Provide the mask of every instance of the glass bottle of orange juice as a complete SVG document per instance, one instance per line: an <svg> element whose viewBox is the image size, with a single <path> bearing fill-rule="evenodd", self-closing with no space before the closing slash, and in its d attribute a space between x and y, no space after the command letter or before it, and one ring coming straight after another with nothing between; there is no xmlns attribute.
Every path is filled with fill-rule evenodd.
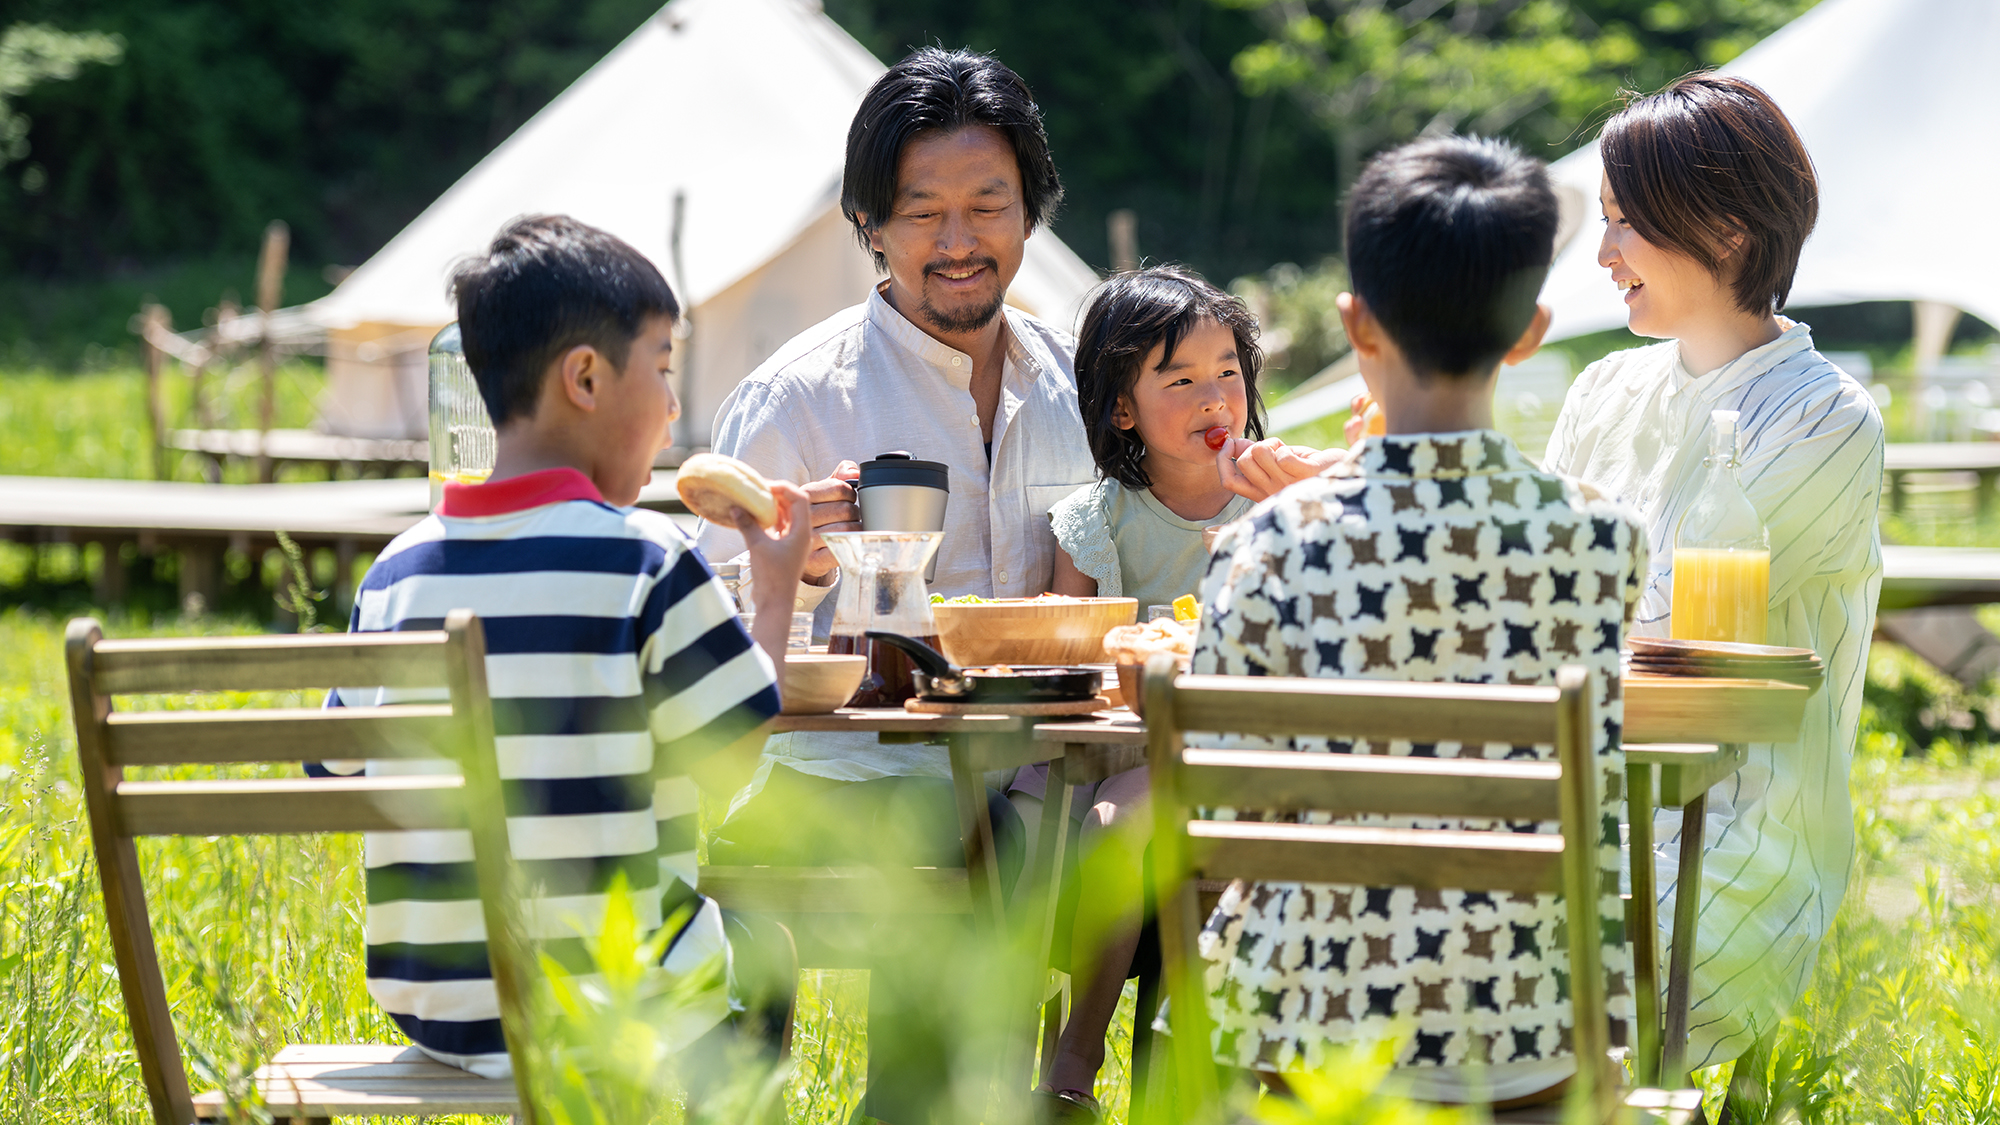
<svg viewBox="0 0 2000 1125"><path fill-rule="evenodd" d="M441 330L429 345L429 470L432 509L441 501L443 483L482 483L491 475L495 456L495 431L463 351L459 327L455 322Z"/></svg>
<svg viewBox="0 0 2000 1125"><path fill-rule="evenodd" d="M1670 634L1673 638L1763 644L1766 640L1770 560L1768 532L1738 478L1738 411L1717 410L1712 413L1711 451L1704 463L1706 472L1695 502L1683 513L1675 532Z"/></svg>

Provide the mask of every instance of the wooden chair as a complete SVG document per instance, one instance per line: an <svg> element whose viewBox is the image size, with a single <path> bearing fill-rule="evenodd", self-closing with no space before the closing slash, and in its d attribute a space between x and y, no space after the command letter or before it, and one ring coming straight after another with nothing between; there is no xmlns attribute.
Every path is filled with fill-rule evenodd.
<svg viewBox="0 0 2000 1125"><path fill-rule="evenodd" d="M1561 668L1554 688L1313 679L1177 676L1172 658L1156 658L1147 667L1145 686L1153 796L1155 873L1181 1121L1213 1121L1219 1100L1200 956L1194 946L1204 920L1196 910L1196 878L1246 879L1562 893L1566 904L1577 1071L1570 1088L1569 1107L1593 1120L1610 1121L1629 1109L1684 1122L1700 1104L1697 1091L1618 1090L1598 936L1598 767L1591 747L1588 670ZM1185 748L1188 730L1263 735L1335 733L1356 738L1556 745L1555 763ZM1424 830L1365 826L1188 820L1188 808L1193 805L1562 822L1562 835ZM1556 1120L1564 1106L1536 1107L1526 1118Z"/></svg>
<svg viewBox="0 0 2000 1125"><path fill-rule="evenodd" d="M159 966L135 843L137 836L255 835L471 828L491 961L515 1080L493 1082L428 1059L413 1047L289 1045L255 1075L264 1100L279 1120L324 1121L336 1115L517 1114L520 1121L534 1121L529 1089L523 948L502 894L510 858L495 756L481 623L468 611L455 611L442 631L329 635L105 640L95 619L73 620L66 635L69 680L85 800L118 974L151 1107L158 1125L180 1125L221 1115L221 1093L191 1094ZM120 712L112 698L124 694L317 689L361 685L449 690L450 704L344 708ZM126 780L126 768L313 760L456 757L464 776L434 776L161 781ZM467 807L493 814L466 816Z"/></svg>

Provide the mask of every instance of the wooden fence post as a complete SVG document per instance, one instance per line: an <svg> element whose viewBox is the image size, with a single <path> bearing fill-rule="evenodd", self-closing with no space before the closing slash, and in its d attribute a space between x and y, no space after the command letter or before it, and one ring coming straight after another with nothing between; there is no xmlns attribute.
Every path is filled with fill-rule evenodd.
<svg viewBox="0 0 2000 1125"><path fill-rule="evenodd" d="M268 452L268 435L273 426L275 410L275 344L272 334L271 317L280 303L289 245L289 228L283 221L275 220L267 225L258 267L258 303L262 319L260 327L260 361L261 391L257 475L260 482L269 483L273 476L273 461Z"/></svg>
<svg viewBox="0 0 2000 1125"><path fill-rule="evenodd" d="M167 438L161 383L165 355L155 342L155 334L171 331L170 313L163 305L146 303L141 310L142 326L141 333L146 384L145 388L147 412L153 438L153 466L155 479L164 480L168 478Z"/></svg>

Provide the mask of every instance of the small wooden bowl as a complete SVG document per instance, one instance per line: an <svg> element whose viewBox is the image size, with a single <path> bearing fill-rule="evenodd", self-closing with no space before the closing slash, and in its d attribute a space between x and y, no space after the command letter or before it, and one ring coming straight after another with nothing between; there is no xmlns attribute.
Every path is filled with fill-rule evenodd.
<svg viewBox="0 0 2000 1125"><path fill-rule="evenodd" d="M781 687L782 714L792 715L829 713L846 704L856 692L866 671L868 659L860 654L787 653Z"/></svg>
<svg viewBox="0 0 2000 1125"><path fill-rule="evenodd" d="M970 666L997 664L1068 665L1105 661L1102 639L1110 629L1135 622L1139 606L1135 598L1080 598L1067 600L1039 599L1012 599L970 604L935 604L931 607L944 653L955 665Z"/></svg>

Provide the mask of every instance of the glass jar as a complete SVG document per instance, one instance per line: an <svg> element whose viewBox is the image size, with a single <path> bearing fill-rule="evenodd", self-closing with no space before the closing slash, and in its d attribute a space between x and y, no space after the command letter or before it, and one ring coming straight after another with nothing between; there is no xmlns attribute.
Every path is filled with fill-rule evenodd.
<svg viewBox="0 0 2000 1125"><path fill-rule="evenodd" d="M850 707L899 707L915 694L912 662L899 648L865 637L868 631L884 631L914 638L935 649L941 648L923 574L945 535L942 531L922 532L863 531L826 533L823 538L842 569L828 652L866 655L870 663Z"/></svg>
<svg viewBox="0 0 2000 1125"><path fill-rule="evenodd" d="M1762 644L1766 643L1770 560L1768 531L1740 482L1738 470L1738 411L1712 411L1711 454L1704 460L1705 474L1694 502L1683 514L1675 531L1671 619L1672 638Z"/></svg>
<svg viewBox="0 0 2000 1125"><path fill-rule="evenodd" d="M439 332L429 346L429 474L432 509L437 507L445 483L483 483L493 471L496 449L495 432L478 387L464 355L459 327L455 322Z"/></svg>

